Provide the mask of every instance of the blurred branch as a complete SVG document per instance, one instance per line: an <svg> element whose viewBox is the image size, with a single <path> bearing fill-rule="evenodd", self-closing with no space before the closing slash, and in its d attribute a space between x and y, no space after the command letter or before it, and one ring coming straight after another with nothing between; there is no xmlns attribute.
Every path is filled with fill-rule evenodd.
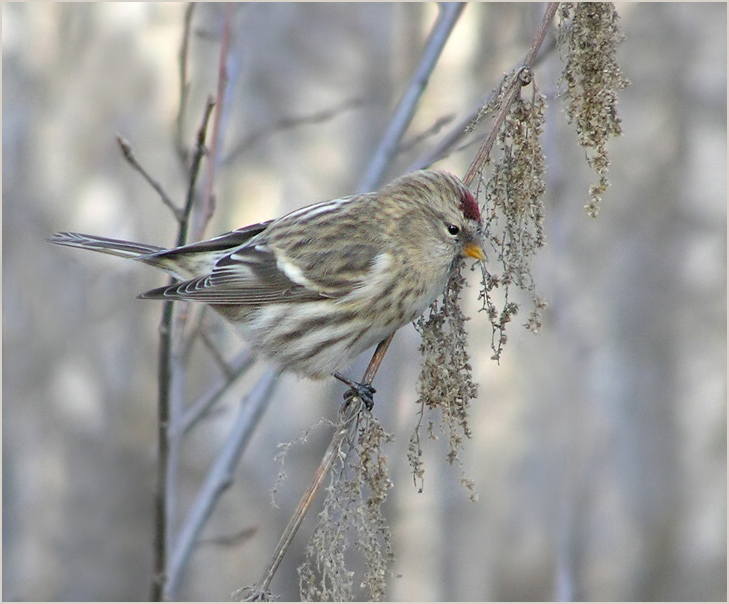
<svg viewBox="0 0 729 604"><path fill-rule="evenodd" d="M237 159L248 151L266 137L297 127L305 125L318 124L336 117L345 111L362 105L362 99L350 99L335 107L316 112L307 116L293 117L286 117L279 120L271 126L265 128L251 134L238 144L234 148L231 152L227 154L222 163L227 164Z"/></svg>
<svg viewBox="0 0 729 604"><path fill-rule="evenodd" d="M247 398L241 403L238 416L221 450L205 480L181 528L172 553L165 596L174 601L184 568L199 535L221 495L232 483L235 469L270 399L278 377L278 371L267 370L259 380Z"/></svg>
<svg viewBox="0 0 729 604"><path fill-rule="evenodd" d="M437 119L435 123L424 131L414 136L409 140L401 142L398 146L397 151L398 153L402 153L408 151L428 138L434 136L455 119L455 115L451 114ZM415 171L413 170L407 170L406 172Z"/></svg>
<svg viewBox="0 0 729 604"><path fill-rule="evenodd" d="M258 529L257 527L249 527L229 535L228 534L204 539L197 539L198 546L209 545L220 547L235 547L247 541L257 533Z"/></svg>
<svg viewBox="0 0 729 604"><path fill-rule="evenodd" d="M218 348L213 338L203 326L204 325L198 325L197 334L204 345L226 377L229 379L233 378L234 374L229 363L224 358L222 353Z"/></svg>
<svg viewBox="0 0 729 604"><path fill-rule="evenodd" d="M217 403L233 384L252 364L255 360L255 357L250 350L246 349L230 362L229 367L229 374L227 374L211 386L206 393L202 396L183 413L180 427L183 435L188 433L200 421L209 414L213 406Z"/></svg>
<svg viewBox="0 0 729 604"><path fill-rule="evenodd" d="M441 3L441 11L431 33L416 71L398 105L387 129L359 187L359 192L368 192L376 189L381 185L385 171L390 164L398 149L398 145L411 121L420 98L453 28L465 6L465 3Z"/></svg>
<svg viewBox="0 0 729 604"><path fill-rule="evenodd" d="M175 145L178 156L183 163L186 164L187 155L187 151L184 147L183 138L183 129L189 91L188 72L188 59L192 18L196 3L191 1L187 6L185 11L182 42L179 53L179 97L178 112L176 120Z"/></svg>

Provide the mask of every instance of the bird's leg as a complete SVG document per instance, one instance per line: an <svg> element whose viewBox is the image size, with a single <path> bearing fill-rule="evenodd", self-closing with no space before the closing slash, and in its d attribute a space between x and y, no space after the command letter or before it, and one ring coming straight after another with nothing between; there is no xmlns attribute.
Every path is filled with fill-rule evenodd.
<svg viewBox="0 0 729 604"><path fill-rule="evenodd" d="M369 383L362 383L353 381L337 372L333 374L334 377L350 387L343 395L344 400L347 402L355 396L360 397L368 410L371 411L374 405L373 395L377 390Z"/></svg>

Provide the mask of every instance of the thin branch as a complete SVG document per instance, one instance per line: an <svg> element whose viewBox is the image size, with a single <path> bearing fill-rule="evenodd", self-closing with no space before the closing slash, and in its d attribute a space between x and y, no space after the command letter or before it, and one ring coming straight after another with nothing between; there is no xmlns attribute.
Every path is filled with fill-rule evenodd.
<svg viewBox="0 0 729 604"><path fill-rule="evenodd" d="M218 348L213 338L203 326L202 324L199 324L196 330L196 334L201 340L203 344L210 354L215 362L224 374L227 379L234 377L234 373L229 363L225 359L222 352Z"/></svg>
<svg viewBox="0 0 729 604"><path fill-rule="evenodd" d="M159 194L162 201L173 213L177 221L180 222L183 220L183 215L182 210L178 208L159 183L143 168L134 155L132 149L131 144L125 139L121 135L117 134L116 138L123 155L126 160L136 171L140 173L152 188Z"/></svg>
<svg viewBox="0 0 729 604"><path fill-rule="evenodd" d="M214 99L208 97L204 111L203 119L197 133L195 149L192 160L189 173L190 174L189 183L185 204L184 217L179 229L176 247L186 244L190 218L195 197L195 189L201 165L202 159L206 153L206 148L205 143L208 124L211 113L215 105Z"/></svg>
<svg viewBox="0 0 729 604"><path fill-rule="evenodd" d="M382 183L385 171L390 164L397 151L399 143L411 121L417 105L432 72L448 39L453 28L465 6L465 3L442 3L440 14L427 42L419 65L397 107L388 127L359 187L359 192L366 192L374 190Z"/></svg>
<svg viewBox="0 0 729 604"><path fill-rule="evenodd" d="M414 136L409 140L404 141L399 144L397 149L398 153L402 153L408 151L428 138L437 134L447 125L455 119L455 115L451 114L438 118L434 124L422 132ZM407 172L413 171L415 170L407 170Z"/></svg>
<svg viewBox="0 0 729 604"><path fill-rule="evenodd" d="M198 540L197 542L198 546L209 545L220 547L236 547L252 538L258 531L258 527L247 527L235 533L222 535Z"/></svg>
<svg viewBox="0 0 729 604"><path fill-rule="evenodd" d="M366 384L371 385L389 347L395 334L393 333L384 340L379 343L367 367L363 376L363 383Z"/></svg>
<svg viewBox="0 0 729 604"><path fill-rule="evenodd" d="M222 493L231 485L238 462L267 406L277 382L278 372L269 370L264 373L246 399L241 404L238 416L218 456L208 474L181 528L172 553L165 596L174 601L185 566L199 535Z"/></svg>

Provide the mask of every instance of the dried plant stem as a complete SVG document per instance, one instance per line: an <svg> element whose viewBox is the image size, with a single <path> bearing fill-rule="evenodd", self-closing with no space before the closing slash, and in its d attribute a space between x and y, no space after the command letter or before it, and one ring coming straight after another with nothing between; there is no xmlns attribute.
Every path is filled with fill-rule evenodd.
<svg viewBox="0 0 729 604"><path fill-rule="evenodd" d="M321 488L335 460L340 454L343 445L352 428L356 424L361 412L365 408L363 402L355 395L347 401L340 409L338 416L337 428L307 490L302 497L294 513L286 526L270 560L269 565L261 581L246 591L251 597L245 599L257 599L267 592L274 575L280 564L297 531ZM394 336L394 334L379 343L363 375L362 383L370 386Z"/></svg>
<svg viewBox="0 0 729 604"><path fill-rule="evenodd" d="M550 25L558 8L559 3L550 3L547 7L542 22L520 69L510 81L499 110L492 123L491 129L472 162L463 180L466 185L470 185L479 171L483 169L488 160L493 144L504 121L521 87L530 83L532 78L531 68L548 31Z"/></svg>
<svg viewBox="0 0 729 604"><path fill-rule="evenodd" d="M285 529L277 545L268 567L261 581L254 591L268 592L271 581L306 514L307 514L327 475L339 453L342 446L358 416L359 407L353 402L360 399L352 399L341 407L338 418L337 428L307 490L302 497L295 511Z"/></svg>

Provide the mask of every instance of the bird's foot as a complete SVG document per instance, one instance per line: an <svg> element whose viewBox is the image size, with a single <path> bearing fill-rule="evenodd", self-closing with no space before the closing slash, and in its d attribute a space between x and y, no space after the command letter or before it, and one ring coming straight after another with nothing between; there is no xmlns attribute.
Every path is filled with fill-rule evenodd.
<svg viewBox="0 0 729 604"><path fill-rule="evenodd" d="M368 411L371 411L374 405L374 401L373 396L376 390L370 383L360 383L349 379L335 371L334 377L350 387L344 394L343 396L345 403L348 403L352 398L357 397L361 399Z"/></svg>

